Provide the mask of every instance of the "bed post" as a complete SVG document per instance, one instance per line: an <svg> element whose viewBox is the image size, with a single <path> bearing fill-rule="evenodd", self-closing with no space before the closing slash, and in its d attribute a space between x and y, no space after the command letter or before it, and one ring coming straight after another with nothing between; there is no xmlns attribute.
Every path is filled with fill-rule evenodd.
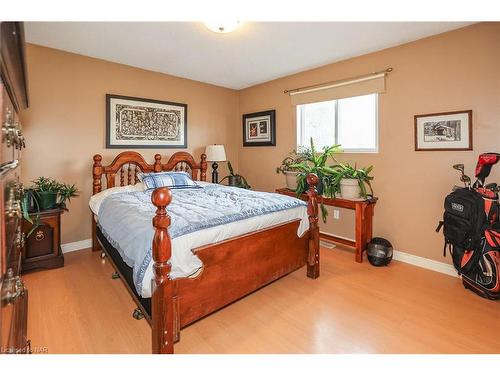
<svg viewBox="0 0 500 375"><path fill-rule="evenodd" d="M307 181L309 188L307 192L308 198L308 202L307 211L310 225L309 232L309 251L307 263L307 276L310 278L315 279L319 277L319 237L318 214L318 204L317 200L318 194L316 189L319 179L317 175L312 173L307 176Z"/></svg>
<svg viewBox="0 0 500 375"><path fill-rule="evenodd" d="M171 191L165 187L154 189L151 198L152 202L157 208L153 223L155 230L152 246L152 250L154 278L152 282L152 314L151 318L152 338L152 350L153 354L173 354L173 336L174 325L173 302L173 283L169 276L171 269L170 259L171 255L171 240L167 229L170 224L170 218L167 213L166 206L170 203L172 198Z"/></svg>
<svg viewBox="0 0 500 375"><path fill-rule="evenodd" d="M154 172L160 172L162 171L161 156L160 154L155 154L154 159L155 157L155 161L153 166Z"/></svg>
<svg viewBox="0 0 500 375"><path fill-rule="evenodd" d="M94 163L93 164L93 194L96 194L102 191L102 184L101 179L103 171L101 162L103 157L97 153L93 158ZM99 243L96 236L96 223L93 214L91 218L92 220L92 251L97 251L101 250Z"/></svg>
<svg viewBox="0 0 500 375"><path fill-rule="evenodd" d="M203 153L201 156L201 167L200 180L202 181L206 181L206 175L207 167L206 154Z"/></svg>

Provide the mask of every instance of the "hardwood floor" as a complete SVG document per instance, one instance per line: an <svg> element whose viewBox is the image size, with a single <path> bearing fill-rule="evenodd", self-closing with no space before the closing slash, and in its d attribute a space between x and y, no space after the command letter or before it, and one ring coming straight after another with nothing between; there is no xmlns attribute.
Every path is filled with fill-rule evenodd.
<svg viewBox="0 0 500 375"><path fill-rule="evenodd" d="M338 247L334 250L322 248L321 278L315 280L308 279L303 268L188 327L181 331L181 341L175 345L175 353L500 353L500 302L484 300L463 288L459 279L394 261L389 267L375 268L368 263L358 264L353 261L351 252ZM134 303L120 280L111 279L112 267L99 257L100 253L84 250L65 254L65 268L31 273L23 276L30 293L28 335L36 352L63 353L149 353L151 332L146 320L137 321L131 317Z"/></svg>

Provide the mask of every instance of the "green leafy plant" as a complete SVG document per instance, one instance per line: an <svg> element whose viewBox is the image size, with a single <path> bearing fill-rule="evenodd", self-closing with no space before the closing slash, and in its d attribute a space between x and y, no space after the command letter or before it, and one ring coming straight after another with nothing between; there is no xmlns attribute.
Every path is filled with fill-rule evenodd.
<svg viewBox="0 0 500 375"><path fill-rule="evenodd" d="M33 226L27 234L28 238L33 232L40 224L40 211L38 202L35 197L33 189L25 189L22 197L21 198L21 210L23 218ZM33 217L30 214L30 210L32 203L36 213Z"/></svg>
<svg viewBox="0 0 500 375"><path fill-rule="evenodd" d="M59 185L58 194L58 205L66 209L66 201L70 202L72 197L77 197L78 195L78 191L75 185L75 184L70 185L68 184L61 184Z"/></svg>
<svg viewBox="0 0 500 375"><path fill-rule="evenodd" d="M52 178L40 177L32 181L33 185L30 190L34 192L36 198L37 193L43 192L52 193L56 194L56 202L57 206L61 208L66 209L66 201L70 201L72 197L78 197L78 192L75 184L67 184L61 183Z"/></svg>
<svg viewBox="0 0 500 375"><path fill-rule="evenodd" d="M297 178L297 187L296 192L298 197L307 190L308 186L307 181L307 175L313 173L317 175L319 179L319 182L317 188L318 194L323 194L324 188L329 189L330 183L329 184L330 179L335 172L335 170L328 166L326 164L329 158L338 163L334 156L334 154L342 152L340 145L325 146L319 154L317 151L311 136L310 143L310 148L304 148L299 151L304 157L302 162L290 165L291 168L294 168L299 171ZM325 206L321 202L320 206L323 222L326 222L326 220L328 213Z"/></svg>
<svg viewBox="0 0 500 375"><path fill-rule="evenodd" d="M314 173L319 177L319 182L317 188L318 194L331 198L335 198L340 191L340 181L343 179L357 179L360 188L362 197L364 198L368 197L367 186L372 196L373 192L371 184L373 178L370 174L374 166L363 168L354 167L347 163L340 163L335 158L335 154L342 152L340 145L326 146L319 153L316 149L312 137L310 140L310 147L298 150L297 153L304 157L302 161L298 163L288 165L286 166L299 172L297 176L298 183L296 191L298 197L308 189L307 178L307 174ZM328 215L326 208L321 202L320 204L323 222L325 222ZM335 164L327 165L328 160L334 160Z"/></svg>
<svg viewBox="0 0 500 375"><path fill-rule="evenodd" d="M40 212L42 211L43 207L41 203L44 196L49 195L53 198L55 207L61 208L67 211L66 202L69 202L72 197L78 197L78 191L75 185L60 183L52 178L40 177L32 181L33 185L29 188L25 189L21 202L21 209L23 218L33 226L27 234L28 238L40 224Z"/></svg>
<svg viewBox="0 0 500 375"><path fill-rule="evenodd" d="M298 180L298 184L296 192L298 197L307 190L307 175L313 173L317 175L320 180L318 188L318 192L322 194L324 178L335 172L332 169L326 165L329 158L331 158L336 162L337 162L333 155L342 151L341 150L340 145L326 146L322 149L321 153L318 153L314 145L312 137L310 140L310 148L306 148L301 151L304 156L304 160L300 163L292 164L290 167L299 171L297 178Z"/></svg>
<svg viewBox="0 0 500 375"><path fill-rule="evenodd" d="M331 176L331 177L327 182L328 186L329 196L335 197L340 190L340 181L343 179L356 179L360 188L362 197L365 198L368 196L366 187L367 185L370 191L370 195L373 195L373 191L371 183L374 177L369 175L373 169L373 166L362 168L357 168L356 164L353 166L347 163L338 163L337 165L330 167L334 171Z"/></svg>
<svg viewBox="0 0 500 375"><path fill-rule="evenodd" d="M299 163L301 163L306 160L307 160L307 155L299 150L292 150L287 157L285 157L282 161L280 166L276 168L276 173L280 173L285 174L285 172L294 172L299 170L295 167L292 166Z"/></svg>
<svg viewBox="0 0 500 375"><path fill-rule="evenodd" d="M58 182L51 178L44 177L42 176L32 181L33 184L32 189L36 191L38 191L57 192L59 186Z"/></svg>
<svg viewBox="0 0 500 375"><path fill-rule="evenodd" d="M228 168L230 173L229 175L224 177L220 182L221 184L224 180L228 179L228 185L247 189L251 188L244 176L235 173L230 161L228 161Z"/></svg>

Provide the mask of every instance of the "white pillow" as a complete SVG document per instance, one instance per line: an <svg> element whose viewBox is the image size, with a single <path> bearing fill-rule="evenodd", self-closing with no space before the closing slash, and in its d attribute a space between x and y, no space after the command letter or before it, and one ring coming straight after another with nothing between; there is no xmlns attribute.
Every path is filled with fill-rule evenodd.
<svg viewBox="0 0 500 375"><path fill-rule="evenodd" d="M126 192L143 191L145 190L145 185L141 182L136 183L138 184L110 188L102 191L94 195L90 198L89 203L90 208L95 215L98 215L100 206L105 198L113 194Z"/></svg>

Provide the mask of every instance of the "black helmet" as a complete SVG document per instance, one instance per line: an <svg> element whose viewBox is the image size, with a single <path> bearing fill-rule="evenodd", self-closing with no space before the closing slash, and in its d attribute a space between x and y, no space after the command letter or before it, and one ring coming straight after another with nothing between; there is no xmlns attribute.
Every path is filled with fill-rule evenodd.
<svg viewBox="0 0 500 375"><path fill-rule="evenodd" d="M367 249L367 254L369 262L374 266L387 266L392 259L393 253L393 248L391 243L387 240L383 238L376 237L371 240L368 244Z"/></svg>

